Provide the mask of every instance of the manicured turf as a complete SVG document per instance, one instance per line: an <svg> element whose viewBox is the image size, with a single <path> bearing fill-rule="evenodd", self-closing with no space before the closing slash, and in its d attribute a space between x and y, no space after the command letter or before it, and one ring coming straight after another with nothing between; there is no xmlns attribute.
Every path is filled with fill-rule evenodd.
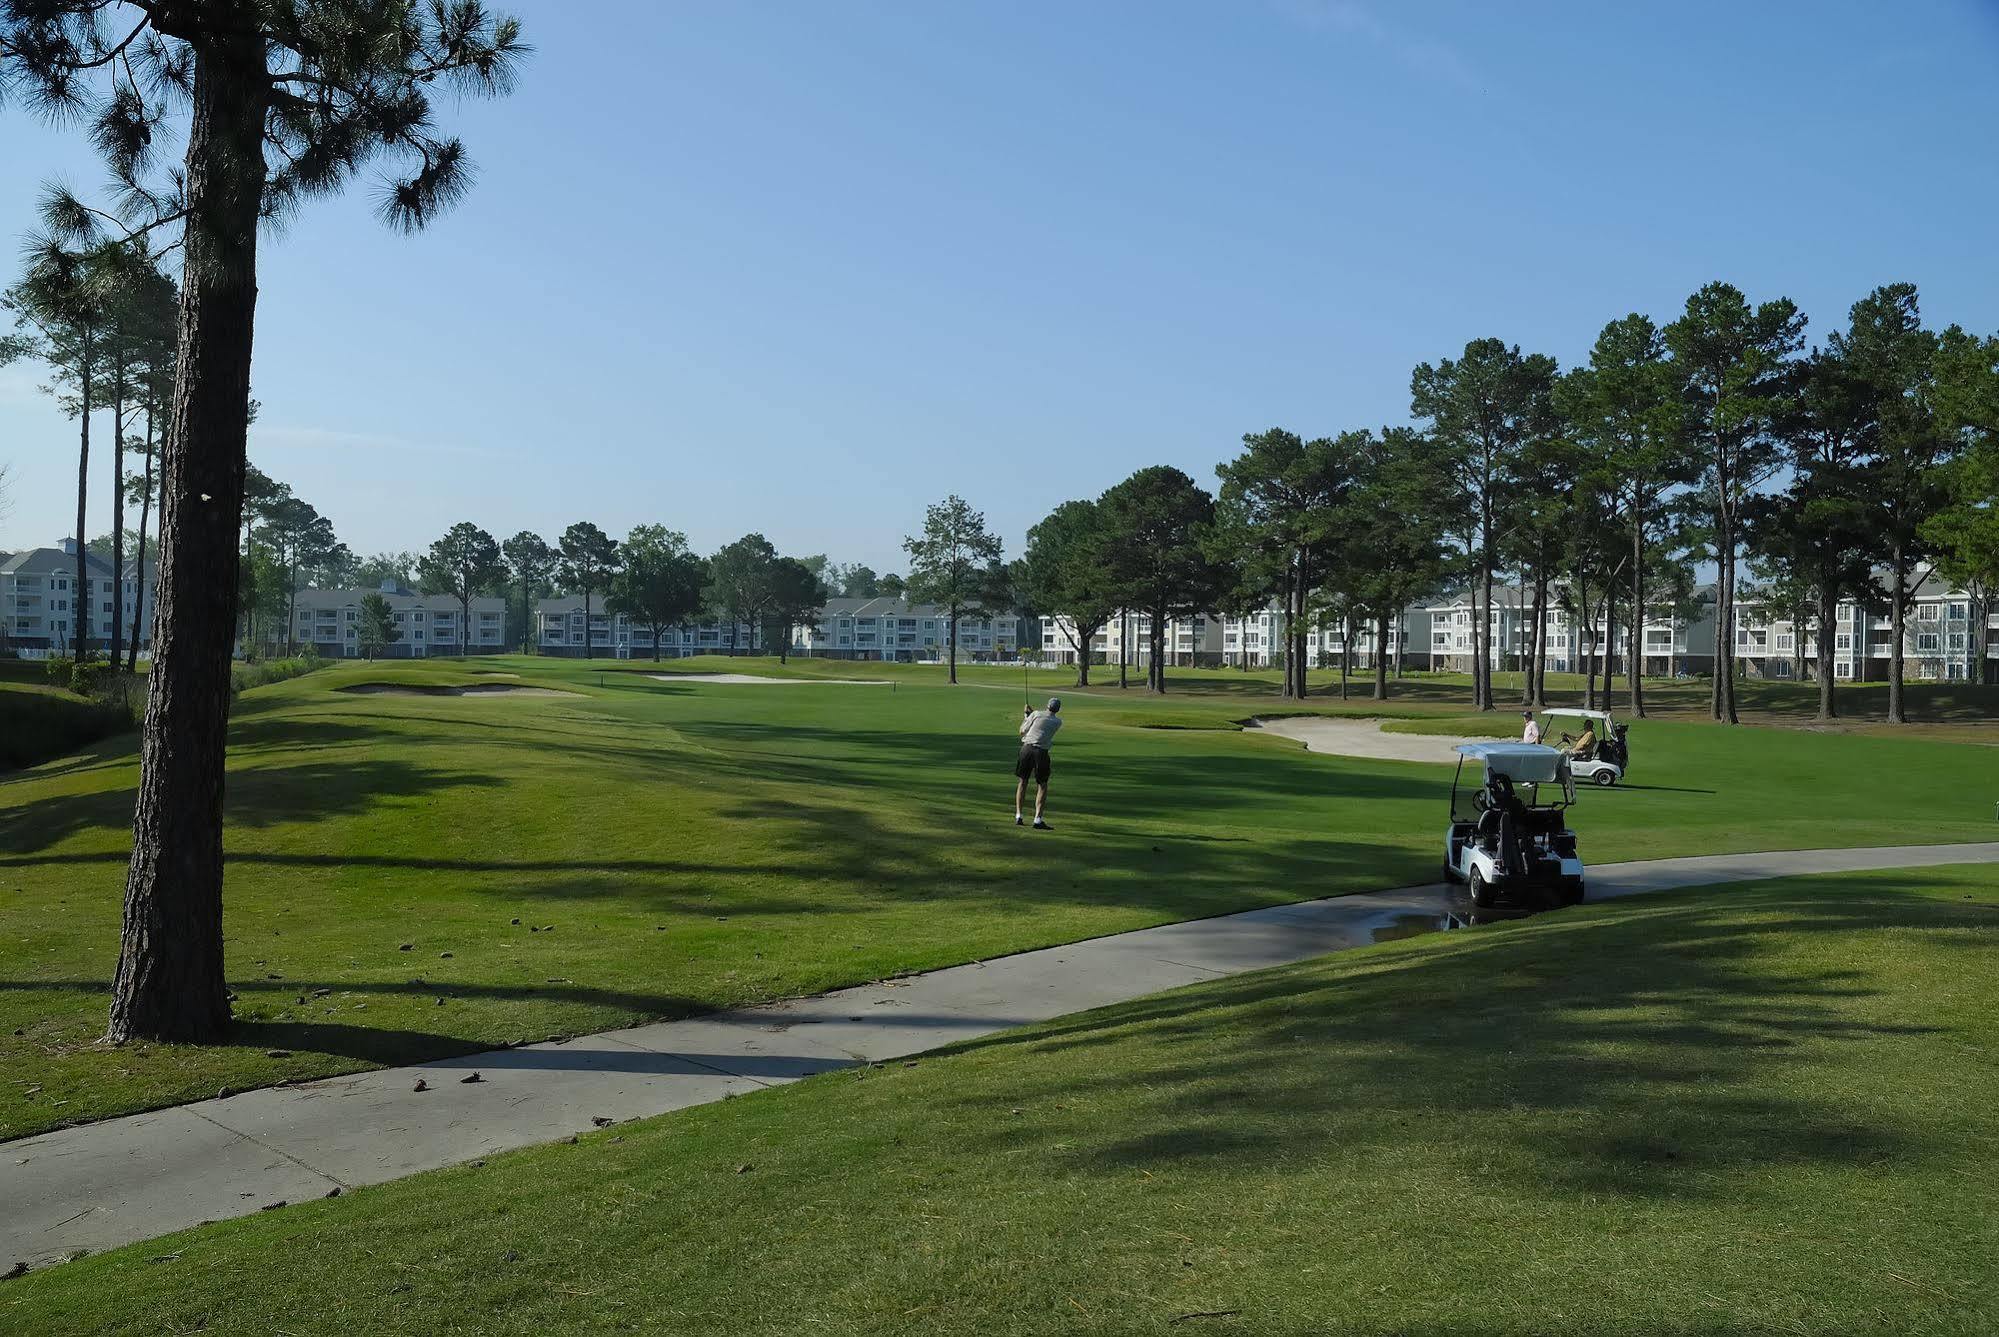
<svg viewBox="0 0 1999 1337"><path fill-rule="evenodd" d="M855 1070L410 1180L200 1229L32 1275L0 1287L0 1328L30 1333L272 1332L1115 1333L1990 1333L1998 1323L1999 973L1990 969L1999 909L1989 868L1769 882L1652 896L1377 947L1182 990L966 1045L914 1063Z"/></svg>
<svg viewBox="0 0 1999 1337"><path fill-rule="evenodd" d="M1019 692L1018 670L974 670L957 690L899 668L896 686L718 686L653 680L652 666L515 660L342 666L243 694L234 717L229 795L228 963L242 1023L228 1046L98 1048L114 961L135 767L128 738L0 782L0 1136L238 1089L790 995L1171 920L1434 877L1450 770L1309 754L1283 740L1232 731L1246 704L1233 690L1181 695L1155 706L1115 690L1068 694L1049 834L1010 825L1014 724ZM1634 728L1631 787L1585 797L1576 817L1588 858L1991 838L1992 752L1967 746L1649 721ZM505 674L572 694L510 698L362 695L341 689L372 682L505 684ZM1136 728L1157 713L1209 728Z"/></svg>

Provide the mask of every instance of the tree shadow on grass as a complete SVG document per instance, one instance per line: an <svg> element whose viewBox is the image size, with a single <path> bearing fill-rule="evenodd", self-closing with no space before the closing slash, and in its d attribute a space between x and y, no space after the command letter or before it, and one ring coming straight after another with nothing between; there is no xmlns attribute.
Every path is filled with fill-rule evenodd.
<svg viewBox="0 0 1999 1337"><path fill-rule="evenodd" d="M450 1019L449 1003L470 1000L535 1003L563 1002L621 1014L630 1022L680 1019L712 1010L712 1004L676 994L590 987L573 983L518 985L415 979L399 982L358 979L284 979L281 983L255 977L232 982L231 987L251 1004L290 993L307 998L309 1007L319 1003L316 990L329 989L329 997L444 999L447 1006L437 1016ZM373 1064L407 1063L507 1046L493 1035L471 1036L300 1016L296 1017L236 1017L225 1036L208 1048L316 1052ZM0 992L110 994L110 980L0 980Z"/></svg>
<svg viewBox="0 0 1999 1337"><path fill-rule="evenodd" d="M496 776L391 759L313 760L290 765L240 768L230 771L225 794L225 826L251 829L368 811L385 798L415 798L454 789L499 787L502 781ZM78 795L56 794L0 810L0 850L30 852L46 849L85 831L130 828L136 791L121 788ZM0 864L43 862L38 859L3 859Z"/></svg>
<svg viewBox="0 0 1999 1337"><path fill-rule="evenodd" d="M1077 1100L1099 1091L1141 1101L1143 1114L1090 1146L1037 1148L1052 1164L1104 1175L1190 1163L1263 1174L1296 1157L1385 1157L1410 1137L1443 1137L1494 1166L1519 1166L1537 1189L1570 1196L1695 1197L1726 1195L1734 1176L1767 1167L1865 1164L1960 1155L1962 1148L1927 1141L1919 1124L1821 1094L1806 1065L1840 1060L1840 1049L1946 1034L1947 1022L1862 1020L1880 999L1878 979L1863 968L1824 972L1771 954L1805 937L1851 940L1858 960L1867 935L1887 931L1941 945L1996 926L1986 907L1899 894L1893 883L1799 886L1736 889L1724 903L1695 893L1661 893L1657 902L1541 920L1533 930L1430 937L1383 954L1321 960L1139 1000L1017 1034L967 1042L962 1051L1017 1049L1027 1056L1018 1102Z"/></svg>

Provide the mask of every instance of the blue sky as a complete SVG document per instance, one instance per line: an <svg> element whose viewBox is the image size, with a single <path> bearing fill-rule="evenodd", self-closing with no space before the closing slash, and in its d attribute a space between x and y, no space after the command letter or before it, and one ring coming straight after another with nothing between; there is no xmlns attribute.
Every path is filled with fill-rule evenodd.
<svg viewBox="0 0 1999 1337"><path fill-rule="evenodd" d="M511 100L442 108L480 163L477 189L430 233L405 239L373 221L367 181L264 243L251 458L322 508L356 551L420 547L462 518L495 532L666 523L706 550L755 529L784 549L895 568L925 503L956 491L982 508L1015 554L1026 528L1060 500L1095 493L1139 466L1173 462L1207 485L1244 432L1281 424L1312 435L1406 419L1409 369L1493 334L1574 363L1606 320L1635 309L1666 319L1705 280L1800 301L1820 338L1875 284L1916 281L1930 321L1999 330L1998 182L1992 143L1999 7L1981 2L1508 6L1317 0L940 4L925 0L756 4L519 0L534 56ZM75 433L20 367L0 371L0 456L16 474L0 548L54 541L74 503ZM97 180L76 135L0 111L0 238L27 232L41 179Z"/></svg>

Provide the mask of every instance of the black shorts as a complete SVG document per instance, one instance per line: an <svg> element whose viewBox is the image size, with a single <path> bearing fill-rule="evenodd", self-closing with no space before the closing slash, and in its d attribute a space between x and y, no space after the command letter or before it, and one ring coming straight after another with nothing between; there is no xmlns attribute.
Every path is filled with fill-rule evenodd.
<svg viewBox="0 0 1999 1337"><path fill-rule="evenodd" d="M1051 765L1050 752L1046 749L1029 745L1022 747L1016 765L1016 776L1022 780L1032 780L1039 784L1046 784L1049 779Z"/></svg>

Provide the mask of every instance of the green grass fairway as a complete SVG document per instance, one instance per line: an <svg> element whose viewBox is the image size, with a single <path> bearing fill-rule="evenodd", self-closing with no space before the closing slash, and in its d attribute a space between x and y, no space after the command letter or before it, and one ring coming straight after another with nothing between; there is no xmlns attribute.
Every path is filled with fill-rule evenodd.
<svg viewBox="0 0 1999 1337"><path fill-rule="evenodd" d="M1448 767L1323 757L1230 722L1274 703L1226 690L1190 691L1157 703L1111 689L1073 693L1058 751L1050 834L1009 824L1020 671L977 668L954 690L935 668L888 670L894 685L733 686L654 680L651 665L515 658L454 663L347 664L244 693L233 717L228 804L227 960L241 1022L230 1045L196 1048L98 1048L116 946L136 766L129 736L0 781L0 1136L262 1085L791 995L1126 929L1264 904L1433 879L1445 814ZM1994 753L1975 746L1658 721L1635 727L1632 787L1586 795L1575 818L1591 861L1707 852L1993 838ZM492 698L368 695L342 690L370 682L537 685L567 694ZM845 677L882 667L819 662L791 672ZM1437 686L1411 709L1463 710ZM1068 675L1047 671L1032 683L1037 698ZM660 669L746 667L712 659Z"/></svg>
<svg viewBox="0 0 1999 1337"><path fill-rule="evenodd" d="M976 1042L912 1063L857 1069L591 1136L156 1240L19 1279L0 1290L0 1328L41 1334L186 1332L912 1334L935 1333L1989 1333L1999 1326L1999 973L1991 969L1999 907L1989 868L1783 881L1665 894L1405 941L1186 989Z"/></svg>

